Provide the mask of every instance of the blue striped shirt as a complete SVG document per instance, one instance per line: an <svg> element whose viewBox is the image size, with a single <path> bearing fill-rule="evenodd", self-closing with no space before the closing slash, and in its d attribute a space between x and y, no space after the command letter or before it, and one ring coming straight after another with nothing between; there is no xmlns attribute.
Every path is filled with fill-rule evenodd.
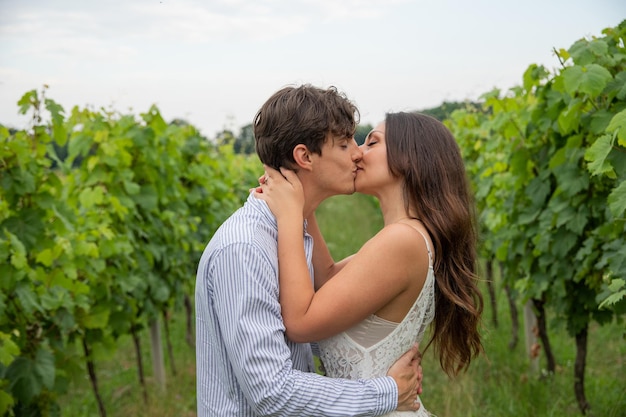
<svg viewBox="0 0 626 417"><path fill-rule="evenodd" d="M234 213L216 232L204 251L198 267L195 298L196 306L196 326L197 398L198 417L239 416L374 416L393 411L397 405L397 386L391 377L355 381L329 378L314 373L313 357L310 345L293 343L285 338L278 293L277 223L274 217L264 201L257 199L251 194L244 206ZM311 236L305 233L305 249L310 270L313 243Z"/></svg>

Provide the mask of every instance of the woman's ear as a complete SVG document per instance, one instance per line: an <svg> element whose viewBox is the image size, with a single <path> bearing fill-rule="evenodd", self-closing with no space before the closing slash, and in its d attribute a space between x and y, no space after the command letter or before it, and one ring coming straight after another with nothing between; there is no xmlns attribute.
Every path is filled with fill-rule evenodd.
<svg viewBox="0 0 626 417"><path fill-rule="evenodd" d="M303 144L297 144L293 151L293 155L296 165L300 168L307 170L311 170L311 157L310 152L307 147Z"/></svg>

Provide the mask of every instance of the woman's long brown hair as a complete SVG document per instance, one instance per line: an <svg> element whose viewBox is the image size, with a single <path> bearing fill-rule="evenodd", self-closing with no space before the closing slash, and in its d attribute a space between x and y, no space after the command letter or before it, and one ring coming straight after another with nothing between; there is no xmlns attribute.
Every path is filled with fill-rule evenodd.
<svg viewBox="0 0 626 417"><path fill-rule="evenodd" d="M483 349L479 331L480 319L483 308L483 299L477 285L476 264L476 252L477 238L474 203L470 192L464 165L458 145L450 131L438 120L425 114L400 112L387 114L385 122L388 165L392 175L404 178L404 198L407 215L410 207L416 211L417 218L424 224L430 235L435 249L434 273L436 278L435 293L435 315L431 337L426 348L433 343L442 368L451 377L466 369L470 363Z"/></svg>

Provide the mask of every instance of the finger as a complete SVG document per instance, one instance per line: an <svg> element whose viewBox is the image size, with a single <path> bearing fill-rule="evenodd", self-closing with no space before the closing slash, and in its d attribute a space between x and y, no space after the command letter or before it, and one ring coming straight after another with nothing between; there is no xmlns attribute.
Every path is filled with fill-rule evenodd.
<svg viewBox="0 0 626 417"><path fill-rule="evenodd" d="M420 407L420 402L416 399L412 405L412 409L413 411L417 411Z"/></svg>
<svg viewBox="0 0 626 417"><path fill-rule="evenodd" d="M281 173L277 170L267 165L264 165L265 173L266 176L274 177L272 176L277 175Z"/></svg>
<svg viewBox="0 0 626 417"><path fill-rule="evenodd" d="M407 363L412 366L415 365L412 363L415 357L415 354L417 350L415 346L416 345L414 345L398 360L400 360Z"/></svg>
<svg viewBox="0 0 626 417"><path fill-rule="evenodd" d="M284 167L280 167L280 173L291 183L293 183L292 179L297 179L297 176L294 170L289 169Z"/></svg>
<svg viewBox="0 0 626 417"><path fill-rule="evenodd" d="M421 354L419 350L419 343L417 342L413 344L412 349L413 351L414 349L414 359L420 361L421 363Z"/></svg>

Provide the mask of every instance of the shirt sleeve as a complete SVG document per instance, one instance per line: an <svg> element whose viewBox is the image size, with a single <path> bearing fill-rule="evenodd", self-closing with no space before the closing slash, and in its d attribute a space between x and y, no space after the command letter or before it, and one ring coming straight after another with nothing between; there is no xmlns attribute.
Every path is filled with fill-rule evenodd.
<svg viewBox="0 0 626 417"><path fill-rule="evenodd" d="M214 260L211 273L222 271L222 276L214 276L213 296L214 304L230 363L243 393L251 406L260 415L292 416L296 415L325 416L375 416L393 411L397 406L397 385L390 376L366 380L352 380L328 378L314 373L304 372L293 369L290 350L286 342L278 297L277 263L273 263L256 247L245 244L235 244L223 249Z"/></svg>

